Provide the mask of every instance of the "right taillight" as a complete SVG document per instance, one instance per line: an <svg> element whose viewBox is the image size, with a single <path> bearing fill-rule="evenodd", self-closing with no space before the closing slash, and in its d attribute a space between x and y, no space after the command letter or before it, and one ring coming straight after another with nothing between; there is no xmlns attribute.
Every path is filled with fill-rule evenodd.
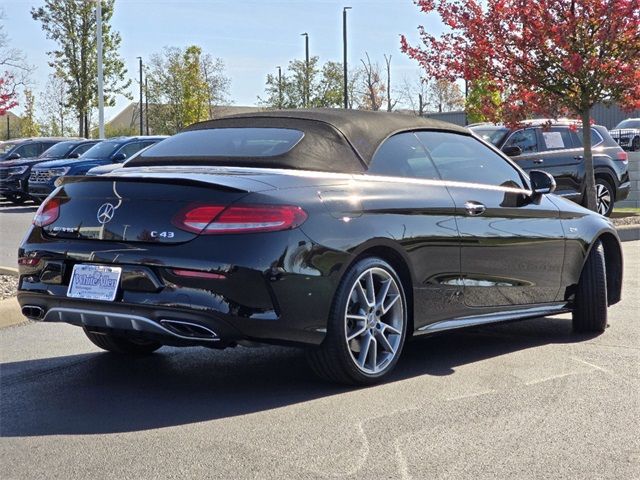
<svg viewBox="0 0 640 480"><path fill-rule="evenodd" d="M44 201L39 207L33 219L33 225L40 227L43 227L50 224L54 222L58 219L59 215L60 207L60 201L54 198L51 198Z"/></svg>
<svg viewBox="0 0 640 480"><path fill-rule="evenodd" d="M180 229L200 234L230 234L268 232L286 230L298 227L306 220L307 216L306 212L298 206L280 205L239 205L226 207L218 205L194 205L183 210L174 217L172 223Z"/></svg>
<svg viewBox="0 0 640 480"><path fill-rule="evenodd" d="M628 153L624 151L618 151L616 155L616 160L626 163L628 162Z"/></svg>

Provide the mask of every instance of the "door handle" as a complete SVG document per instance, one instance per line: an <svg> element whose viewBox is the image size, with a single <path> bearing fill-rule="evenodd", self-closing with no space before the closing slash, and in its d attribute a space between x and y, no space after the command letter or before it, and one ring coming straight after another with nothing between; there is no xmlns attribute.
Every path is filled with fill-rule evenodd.
<svg viewBox="0 0 640 480"><path fill-rule="evenodd" d="M464 205L466 211L468 215L472 216L476 216L481 215L486 211L486 206L481 203L473 201L467 201Z"/></svg>
<svg viewBox="0 0 640 480"><path fill-rule="evenodd" d="M544 163L544 159L534 159L533 162L535 164L540 164Z"/></svg>
<svg viewBox="0 0 640 480"><path fill-rule="evenodd" d="M576 156L572 157L576 160L583 160L583 156L581 155Z"/></svg>

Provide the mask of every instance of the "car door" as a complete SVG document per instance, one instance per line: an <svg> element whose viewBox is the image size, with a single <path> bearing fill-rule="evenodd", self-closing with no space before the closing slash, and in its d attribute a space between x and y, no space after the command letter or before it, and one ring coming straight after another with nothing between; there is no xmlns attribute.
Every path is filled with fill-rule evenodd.
<svg viewBox="0 0 640 480"><path fill-rule="evenodd" d="M502 147L502 150L515 147L519 148L521 153L517 156L513 156L512 159L518 166L527 172L531 170L540 168L543 161L540 157L539 152L540 152L539 137L536 127L530 127L515 131L509 136Z"/></svg>
<svg viewBox="0 0 640 480"><path fill-rule="evenodd" d="M472 136L445 132L419 132L418 136L434 162L455 203L457 224L461 239L461 282L464 286L465 304L471 307L491 307L546 303L555 301L559 291L564 255L564 235L557 208L544 194L533 200L522 175L510 162Z"/></svg>
<svg viewBox="0 0 640 480"><path fill-rule="evenodd" d="M580 145L575 144L572 133L568 126L553 126L549 128L542 128L538 130L540 141L539 169L543 170L553 175L556 182L556 194L574 199L582 195L585 173L583 157L583 150Z"/></svg>
<svg viewBox="0 0 640 480"><path fill-rule="evenodd" d="M462 288L458 281L460 274L460 244L455 218L455 205L426 152L413 132L403 132L388 138L377 150L365 176L358 186L358 198L362 205L363 217L356 223L365 225L363 240L370 237L372 232L386 232L389 238L403 247L412 270L414 302L414 328L419 328L424 325L463 314Z"/></svg>

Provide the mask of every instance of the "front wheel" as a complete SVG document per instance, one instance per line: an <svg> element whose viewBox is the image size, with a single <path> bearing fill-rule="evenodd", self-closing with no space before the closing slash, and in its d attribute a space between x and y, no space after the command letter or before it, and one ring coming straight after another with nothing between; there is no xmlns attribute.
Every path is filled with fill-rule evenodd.
<svg viewBox="0 0 640 480"><path fill-rule="evenodd" d="M402 283L394 269L386 262L378 258L370 257L359 261L348 270L338 288L331 309L325 340L319 347L309 350L307 356L312 369L321 377L334 382L355 385L366 385L378 382L394 368L400 356L407 332L407 312L406 297Z"/></svg>
<svg viewBox="0 0 640 480"><path fill-rule="evenodd" d="M599 240L593 247L584 265L576 291L572 322L574 331L581 333L602 333L607 328L607 309L608 305L607 294L606 268L603 244Z"/></svg>
<svg viewBox="0 0 640 480"><path fill-rule="evenodd" d="M126 338L121 336L117 336L105 333L97 333L83 328L84 332L90 341L95 345L104 350L114 353L129 355L149 355L163 345L157 342Z"/></svg>
<svg viewBox="0 0 640 480"><path fill-rule="evenodd" d="M7 195L7 199L13 203L13 204L20 205L24 204L28 199L27 195L21 194L10 194L12 195Z"/></svg>

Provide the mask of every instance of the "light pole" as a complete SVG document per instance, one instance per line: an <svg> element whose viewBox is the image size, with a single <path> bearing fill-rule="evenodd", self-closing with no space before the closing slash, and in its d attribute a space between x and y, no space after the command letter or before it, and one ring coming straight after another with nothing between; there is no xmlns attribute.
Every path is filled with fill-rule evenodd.
<svg viewBox="0 0 640 480"><path fill-rule="evenodd" d="M282 71L280 66L277 66L278 72L278 97L279 99L278 108L282 109L283 107L283 101L282 80Z"/></svg>
<svg viewBox="0 0 640 480"><path fill-rule="evenodd" d="M100 139L105 139L104 116L104 97L103 74L103 53L102 18L101 0L96 0L96 30L97 52L97 67L98 99L98 135ZM85 119L85 131L89 131L88 130Z"/></svg>
<svg viewBox="0 0 640 480"><path fill-rule="evenodd" d="M144 93L145 101L145 125L146 135L149 136L149 121L148 100L148 88L147 77L145 74L145 95Z"/></svg>
<svg viewBox="0 0 640 480"><path fill-rule="evenodd" d="M143 124L143 64L142 57L137 57L139 60L139 124L140 136L144 135Z"/></svg>
<svg viewBox="0 0 640 480"><path fill-rule="evenodd" d="M309 54L309 35L305 32L300 35L305 37L305 82L303 96L304 94L304 107L308 109L309 103L309 98L310 94L309 90L310 84L309 86L310 81L309 74L309 61L310 63Z"/></svg>
<svg viewBox="0 0 640 480"><path fill-rule="evenodd" d="M344 108L348 110L348 78L347 55L347 10L349 10L353 7L344 7L343 10L343 83L343 90Z"/></svg>

